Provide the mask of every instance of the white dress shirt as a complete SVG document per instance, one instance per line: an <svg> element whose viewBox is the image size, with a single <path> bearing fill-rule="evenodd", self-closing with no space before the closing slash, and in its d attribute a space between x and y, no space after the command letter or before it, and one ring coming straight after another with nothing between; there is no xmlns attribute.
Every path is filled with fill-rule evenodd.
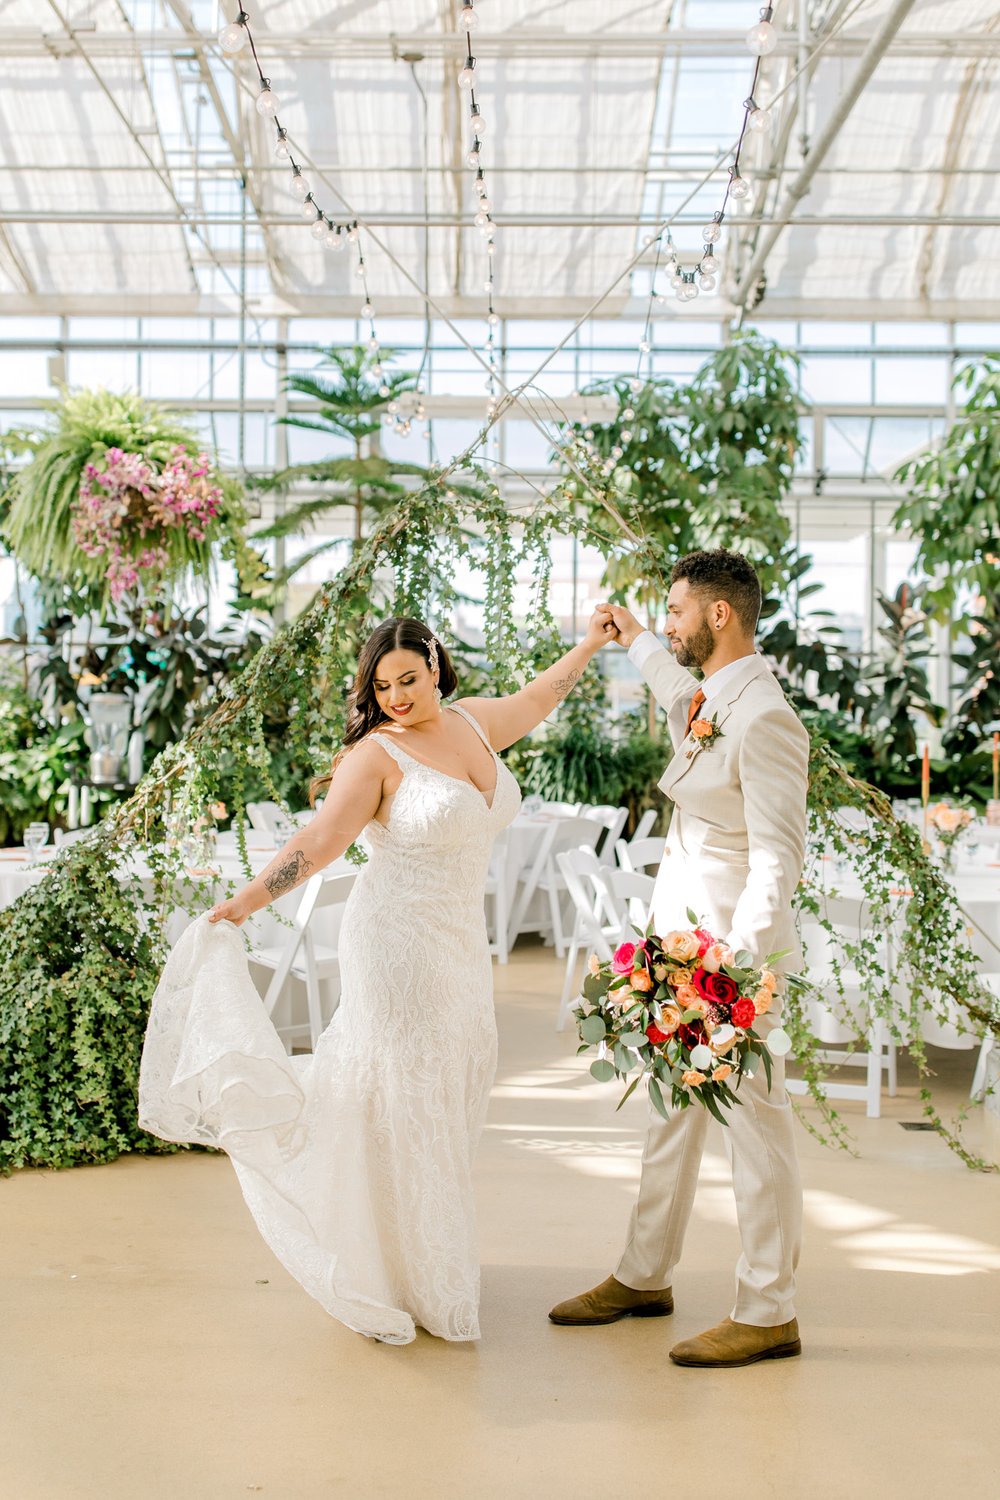
<svg viewBox="0 0 1000 1500"><path fill-rule="evenodd" d="M721 693L727 682L745 663L758 654L754 651L729 663L694 685L695 690L700 687L705 697L706 704L710 703ZM628 651L628 658L640 671L643 664L655 650L666 649L654 633L645 629L634 640Z"/></svg>

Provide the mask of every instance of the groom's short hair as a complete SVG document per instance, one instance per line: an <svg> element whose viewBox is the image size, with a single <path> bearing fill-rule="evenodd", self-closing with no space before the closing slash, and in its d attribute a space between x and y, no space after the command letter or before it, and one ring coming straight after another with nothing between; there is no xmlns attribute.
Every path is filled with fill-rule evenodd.
<svg viewBox="0 0 1000 1500"><path fill-rule="evenodd" d="M688 554L678 560L671 572L671 584L683 580L707 602L721 599L729 603L741 624L750 635L754 633L761 609L762 596L758 577L752 565L743 554L721 549L699 550Z"/></svg>

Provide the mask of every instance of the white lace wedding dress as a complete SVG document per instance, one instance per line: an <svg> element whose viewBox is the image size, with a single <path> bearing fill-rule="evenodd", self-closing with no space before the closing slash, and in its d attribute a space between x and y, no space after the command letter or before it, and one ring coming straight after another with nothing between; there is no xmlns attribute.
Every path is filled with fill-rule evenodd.
<svg viewBox="0 0 1000 1500"><path fill-rule="evenodd" d="M378 741L404 772L386 826L372 821L364 832L370 854L346 905L339 941L342 977L341 1004L311 1057L288 1057L250 980L242 934L230 924L197 919L171 952L152 1003L140 1074L140 1122L163 1139L219 1146L229 1153L258 1229L286 1268L332 1315L357 1331L393 1344L412 1341L415 1325L451 1341L478 1338L479 1267L471 1168L495 1070L496 1035L483 894L491 844L517 812L521 795L512 775L496 756L497 783L490 803L477 788L414 760L390 734ZM481 733L473 716L457 709Z"/></svg>

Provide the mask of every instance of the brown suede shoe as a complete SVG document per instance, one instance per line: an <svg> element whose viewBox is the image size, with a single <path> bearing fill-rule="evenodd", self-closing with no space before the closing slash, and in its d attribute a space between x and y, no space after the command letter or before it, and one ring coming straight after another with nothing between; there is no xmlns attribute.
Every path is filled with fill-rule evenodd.
<svg viewBox="0 0 1000 1500"><path fill-rule="evenodd" d="M797 1320L773 1327L763 1327L736 1322L727 1317L723 1322L695 1337L680 1343L670 1350L670 1359L681 1366L721 1368L744 1366L764 1359L792 1357L802 1353Z"/></svg>
<svg viewBox="0 0 1000 1500"><path fill-rule="evenodd" d="M549 1314L549 1319L556 1324L571 1326L582 1326L608 1324L628 1316L641 1317L657 1317L672 1314L674 1307L671 1288L647 1291L634 1290L619 1282L613 1275L593 1289L557 1305Z"/></svg>

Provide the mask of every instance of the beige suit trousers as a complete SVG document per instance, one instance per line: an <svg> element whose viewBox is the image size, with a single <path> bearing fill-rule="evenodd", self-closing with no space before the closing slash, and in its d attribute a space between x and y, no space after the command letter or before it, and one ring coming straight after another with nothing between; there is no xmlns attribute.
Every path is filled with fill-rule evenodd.
<svg viewBox="0 0 1000 1500"><path fill-rule="evenodd" d="M639 1196L632 1214L627 1246L614 1275L624 1284L639 1291L671 1286L692 1207L706 1134L710 1125L723 1136L731 1165L742 1249L736 1272L736 1298L730 1315L735 1321L766 1327L781 1325L794 1317L795 1270L799 1259L802 1219L801 1185L794 1136L794 1118L785 1088L783 1061L773 1060L773 1086L769 1093L763 1068L752 1080L744 1078L739 1090L742 1106L732 1106L727 1127L719 1127L699 1103L673 1112L668 1123L652 1109L644 1152Z"/></svg>

